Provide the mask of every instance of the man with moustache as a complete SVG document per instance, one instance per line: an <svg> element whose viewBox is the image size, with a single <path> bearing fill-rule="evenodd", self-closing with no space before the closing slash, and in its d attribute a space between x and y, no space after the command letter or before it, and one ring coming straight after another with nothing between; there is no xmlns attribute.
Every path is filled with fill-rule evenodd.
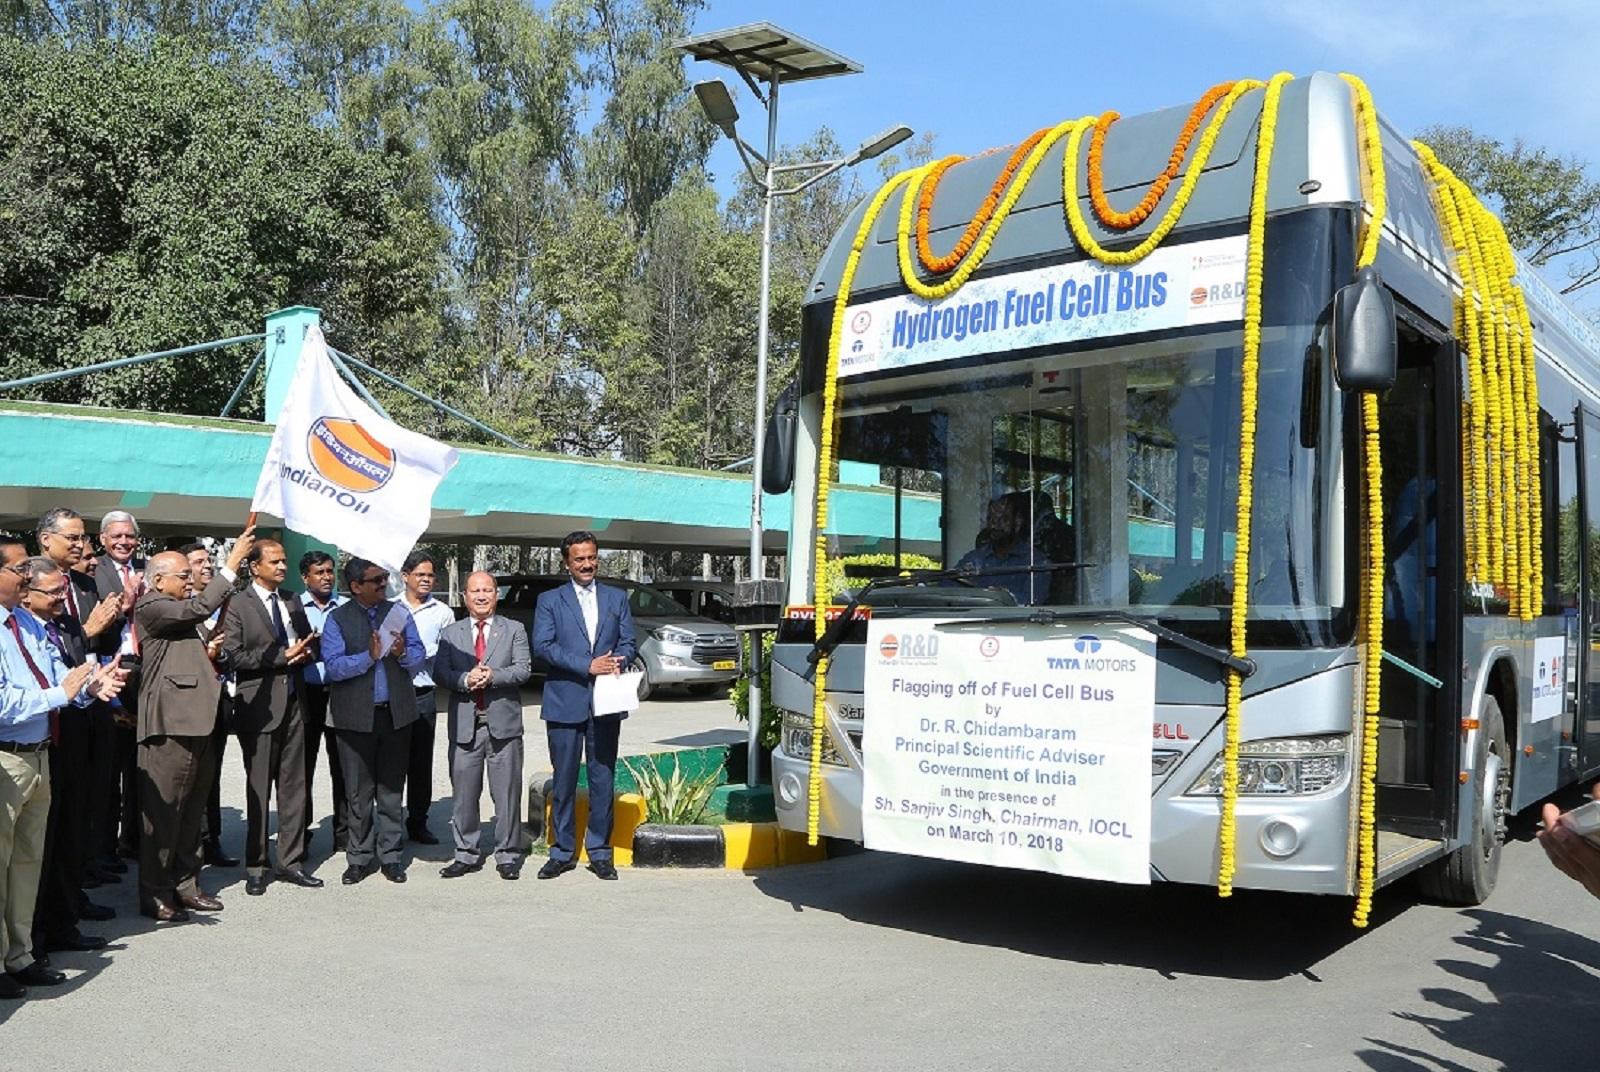
<svg viewBox="0 0 1600 1072"><path fill-rule="evenodd" d="M433 595L437 568L432 557L418 548L407 557L402 567L402 577L405 588L402 598L414 621L425 652L425 663L413 677L418 717L412 727L406 784L408 837L414 844L437 845L440 841L428 828L427 819L431 804L435 732L438 704L431 672L441 633L456 620L454 610Z"/></svg>
<svg viewBox="0 0 1600 1072"><path fill-rule="evenodd" d="M609 841L612 831L614 770L622 720L627 714L594 709L594 681L598 676L619 673L637 654L634 624L624 591L597 583L598 543L592 532L580 531L568 534L561 543L562 557L572 582L540 595L535 606L532 652L549 666L541 708L554 774L549 858L537 874L538 879L552 879L576 868L576 791L579 763L586 755L589 791L589 818L585 844L590 860L589 869L602 880L617 880Z"/></svg>
<svg viewBox="0 0 1600 1072"><path fill-rule="evenodd" d="M43 626L20 607L30 569L16 558L13 543L2 548L6 561L0 567L0 921L0 959L6 971L0 978L0 998L24 998L27 986L55 986L65 981L65 975L42 964L33 953L32 936L51 801L48 749L58 736L61 712L70 705L78 708L97 698L115 696L121 677L114 667L99 668L87 661L69 670L52 647Z"/></svg>
<svg viewBox="0 0 1600 1072"><path fill-rule="evenodd" d="M455 859L439 873L449 879L481 870L483 858L479 848L480 802L486 765L496 819L494 852L498 874L507 881L519 878L523 855L521 809L524 732L520 688L532 674L528 636L522 625L497 614L498 590L494 576L479 570L468 577L464 594L469 616L446 627L440 637L433 677L437 688L446 693Z"/></svg>
<svg viewBox="0 0 1600 1072"><path fill-rule="evenodd" d="M302 665L312 658L313 633L292 594L279 591L288 569L284 548L276 540L258 539L245 560L252 583L230 602L224 616L224 650L236 680L233 727L242 748L247 779L246 895L264 895L269 880L268 813L272 785L278 786L277 878L303 888L321 888L323 881L305 873L305 737L300 702Z"/></svg>
<svg viewBox="0 0 1600 1072"><path fill-rule="evenodd" d="M346 785L350 827L343 884L354 885L380 869L386 879L397 884L405 881L402 790L409 753L409 735L417 715L412 677L426 659L414 622L404 608L384 598L389 575L383 567L359 557L346 562L345 577L353 598L329 614L321 648L330 684L329 716L337 734L341 768Z"/></svg>
<svg viewBox="0 0 1600 1072"><path fill-rule="evenodd" d="M113 909L89 903L82 890L86 862L88 758L91 732L90 707L62 709L57 715L49 778L51 796L39 893L33 922L33 947L36 953L93 951L107 945L105 937L81 933L78 924L84 917L103 920L115 917ZM49 558L37 557L24 561L26 573L22 603L14 615L47 637L54 656L70 669L93 661L78 623L64 615L68 578Z"/></svg>
<svg viewBox="0 0 1600 1072"><path fill-rule="evenodd" d="M137 555L140 532L137 520L130 512L118 509L105 513L100 522L99 540L103 554L91 575L99 599L118 598L120 613L115 630L109 630L95 647L99 654L138 653L138 642L130 627L132 607L142 593L144 561ZM134 670L119 699L122 717L110 719L110 737L99 747L108 747L112 778L107 785L109 814L122 830L118 850L129 856L137 845L139 826L137 779L137 747L134 730L137 713L138 672ZM126 869L114 854L109 856L110 870Z"/></svg>
<svg viewBox="0 0 1600 1072"><path fill-rule="evenodd" d="M219 911L223 903L199 888L199 828L214 767L212 754L220 690L217 674L198 630L229 597L234 580L254 542L253 520L238 537L221 572L196 596L189 562L179 551L164 552L149 559L144 575L146 591L135 607L134 619L143 657L137 730L143 823L140 851L140 911L161 922L187 921L189 911Z"/></svg>
<svg viewBox="0 0 1600 1072"><path fill-rule="evenodd" d="M326 749L333 809L333 851L342 852L347 848L348 810L334 729L328 723L328 682L325 663L321 660L320 643L314 643L315 658L303 666L303 705L306 740L306 842L309 847L313 814L314 781L319 751ZM324 551L312 550L302 556L299 566L303 589L299 600L310 629L320 637L326 630L326 619L345 599L336 592L336 568L334 558Z"/></svg>

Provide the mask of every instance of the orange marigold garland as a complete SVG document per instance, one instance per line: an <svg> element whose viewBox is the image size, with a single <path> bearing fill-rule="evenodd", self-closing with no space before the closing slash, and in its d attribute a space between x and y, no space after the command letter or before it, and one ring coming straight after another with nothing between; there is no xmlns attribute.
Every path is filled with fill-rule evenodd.
<svg viewBox="0 0 1600 1072"><path fill-rule="evenodd" d="M1091 138L1088 156L1088 188L1094 210L1101 223L1114 230L1127 230L1142 224L1154 210L1172 182L1177 179L1190 144L1212 108L1230 92L1234 83L1229 81L1217 84L1207 91L1191 110L1174 145L1166 168L1152 183L1139 203L1129 212L1120 212L1112 208L1106 196L1102 166L1105 139L1110 126L1122 116L1115 110L1107 110L1097 119Z"/></svg>
<svg viewBox="0 0 1600 1072"><path fill-rule="evenodd" d="M970 251L979 234L992 215L1018 168L1050 128L1041 128L1015 148L975 214L949 254L937 257L932 251L930 242L931 214L937 187L946 170L969 158L957 155L946 157L935 164L919 188L916 227L917 256L924 268L932 274L943 274L956 268Z"/></svg>

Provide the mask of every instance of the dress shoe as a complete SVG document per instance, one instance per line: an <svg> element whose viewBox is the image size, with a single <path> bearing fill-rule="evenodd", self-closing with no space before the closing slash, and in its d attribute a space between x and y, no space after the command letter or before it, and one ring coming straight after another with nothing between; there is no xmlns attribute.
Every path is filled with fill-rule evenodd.
<svg viewBox="0 0 1600 1072"><path fill-rule="evenodd" d="M456 860L452 860L450 864L440 870L441 877L449 879L461 877L470 873L479 872L482 868L482 863L471 864Z"/></svg>
<svg viewBox="0 0 1600 1072"><path fill-rule="evenodd" d="M23 985L9 975L0 972L0 999L13 1000L18 1000L26 997L27 991Z"/></svg>
<svg viewBox="0 0 1600 1072"><path fill-rule="evenodd" d="M595 860L590 863L587 869L601 879L608 881L615 881L619 878L618 873L612 861L608 860Z"/></svg>
<svg viewBox="0 0 1600 1072"><path fill-rule="evenodd" d="M496 869L501 878L505 880L518 880L520 877L521 864L513 863L501 863L496 865Z"/></svg>
<svg viewBox="0 0 1600 1072"><path fill-rule="evenodd" d="M181 905L187 909L202 912L215 912L223 910L224 904L217 898L202 891L198 891L194 893L180 893L179 898Z"/></svg>
<svg viewBox="0 0 1600 1072"><path fill-rule="evenodd" d="M94 951L104 948L108 943L108 939L99 935L88 935L75 930L67 934L48 938L42 943L45 952L83 952ZM47 967L49 962L38 954L36 944L35 961L45 963Z"/></svg>
<svg viewBox="0 0 1600 1072"><path fill-rule="evenodd" d="M239 859L226 855L222 849L219 842L213 841L207 841L204 847L203 854L203 862L209 866L231 868L239 866Z"/></svg>
<svg viewBox="0 0 1600 1072"><path fill-rule="evenodd" d="M79 906L78 914L80 918L91 921L102 922L116 918L116 910L110 907L85 900Z"/></svg>
<svg viewBox="0 0 1600 1072"><path fill-rule="evenodd" d="M323 880L310 875L300 868L291 870L277 872L277 880L303 888L322 888L324 884Z"/></svg>
<svg viewBox="0 0 1600 1072"><path fill-rule="evenodd" d="M426 825L408 826L408 839L415 843L425 845L436 845L440 843L439 839L433 835Z"/></svg>
<svg viewBox="0 0 1600 1072"><path fill-rule="evenodd" d="M64 973L34 962L19 971L7 971L10 978L25 986L37 986L44 987L60 985L67 980Z"/></svg>
<svg viewBox="0 0 1600 1072"><path fill-rule="evenodd" d="M41 942L35 940L32 952L35 963L41 964L47 967L52 967L51 959L47 953L43 952Z"/></svg>
<svg viewBox="0 0 1600 1072"><path fill-rule="evenodd" d="M127 874L129 869L128 865L116 855L101 856L95 861L94 866L103 872L107 872L119 876ZM137 856L136 852L132 855Z"/></svg>
<svg viewBox="0 0 1600 1072"><path fill-rule="evenodd" d="M247 876L246 889L246 894L250 896L260 896L265 894L269 881L265 874Z"/></svg>
<svg viewBox="0 0 1600 1072"><path fill-rule="evenodd" d="M182 908L176 907L166 902L157 900L152 905L141 908L142 914L159 922L174 923L187 922L190 918L189 913Z"/></svg>
<svg viewBox="0 0 1600 1072"><path fill-rule="evenodd" d="M541 880L552 879L557 877L576 868L576 863L572 860L562 861L551 858L539 869L536 877Z"/></svg>
<svg viewBox="0 0 1600 1072"><path fill-rule="evenodd" d="M381 869L384 878L394 883L404 883L406 880L406 872L404 866L400 864L384 864Z"/></svg>
<svg viewBox="0 0 1600 1072"><path fill-rule="evenodd" d="M341 876L341 883L348 886L357 884L375 872L373 868L353 864L348 866Z"/></svg>

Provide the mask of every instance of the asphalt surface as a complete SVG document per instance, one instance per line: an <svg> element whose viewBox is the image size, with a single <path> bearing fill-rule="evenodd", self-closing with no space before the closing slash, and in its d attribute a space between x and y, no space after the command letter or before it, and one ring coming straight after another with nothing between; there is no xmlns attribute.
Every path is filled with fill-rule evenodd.
<svg viewBox="0 0 1600 1072"><path fill-rule="evenodd" d="M312 849L328 888L314 892L275 885L260 899L243 896L243 871L208 871L204 881L228 902L221 915L163 929L135 914L131 881L94 893L121 916L94 929L115 939L101 954L56 954L69 983L0 1007L0 1070L286 1069L454 1070L480 1066L624 1069L1029 1069L1562 1070L1594 1067L1600 1039L1600 904L1551 868L1531 840L1508 845L1499 889L1485 907L1459 910L1424 904L1403 888L1382 891L1370 930L1349 927L1349 902L1243 893L1224 903L1204 889L1120 887L868 853L763 873L629 871L607 884L580 870L553 881L504 882L490 870L452 882L437 878L447 846L420 849L404 886L375 877L354 888L339 887L325 822ZM624 729L625 752L738 738L725 701L652 700ZM241 840L242 776L231 748L223 798L233 847ZM434 831L446 833L447 805L433 809Z"/></svg>

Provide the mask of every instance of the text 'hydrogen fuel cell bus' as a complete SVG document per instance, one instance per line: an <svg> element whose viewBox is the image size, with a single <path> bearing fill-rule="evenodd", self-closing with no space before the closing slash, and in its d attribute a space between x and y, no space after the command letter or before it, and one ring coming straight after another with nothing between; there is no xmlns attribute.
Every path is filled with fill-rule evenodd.
<svg viewBox="0 0 1600 1072"><path fill-rule="evenodd" d="M844 604L863 579L846 571L852 554L915 556L968 572L900 575L861 598L873 621L1015 621L1042 632L1132 619L1155 631L1149 796L1149 878L1190 883L1218 882L1230 635L1235 599L1249 227L1266 89L1256 85L1193 141L1207 112L1178 108L1105 123L1098 136L1046 138L922 173L883 202L853 263L850 247L870 206L860 205L837 235L807 294L795 419L774 421L766 475L769 492L793 479L789 610L774 648L772 697L783 717L773 776L780 824L801 831L813 806L821 835L862 839L864 766L895 761L863 750L867 622L849 621L830 638L819 770L813 771L817 502L825 481L894 487L896 540L872 547L823 531L830 605ZM1373 161L1364 159L1360 88L1322 73L1280 86L1265 193L1244 644L1232 881L1256 889L1349 895L1358 889L1365 666L1361 610L1364 549L1382 544L1382 640L1371 888L1421 868L1432 895L1476 904L1493 890L1507 815L1600 770L1600 599L1600 340L1527 269L1515 269L1533 328L1537 385L1508 379L1506 349L1468 358L1493 314L1467 270L1424 155L1388 126L1381 126L1384 198L1371 293L1335 299L1356 277L1364 229L1375 214ZM1365 500L1359 355L1341 354L1373 335L1372 309L1388 318L1390 373L1381 377L1381 514ZM1183 196L1178 224L1144 257L1120 266L1086 255L1066 208L1074 207L1096 243L1120 251L1143 241ZM907 270L928 286L948 277L960 257L926 258L959 242L986 259L968 281L932 299L908 291ZM1090 192L1129 205L1166 172L1141 216L1109 227ZM828 471L818 471L828 405L835 416ZM1514 483L1535 523L1500 501ZM1076 207L1063 205L1063 176L1075 177ZM846 268L853 268L846 306L834 308ZM983 241L998 200L1004 224ZM835 396L826 397L835 332Z"/></svg>

